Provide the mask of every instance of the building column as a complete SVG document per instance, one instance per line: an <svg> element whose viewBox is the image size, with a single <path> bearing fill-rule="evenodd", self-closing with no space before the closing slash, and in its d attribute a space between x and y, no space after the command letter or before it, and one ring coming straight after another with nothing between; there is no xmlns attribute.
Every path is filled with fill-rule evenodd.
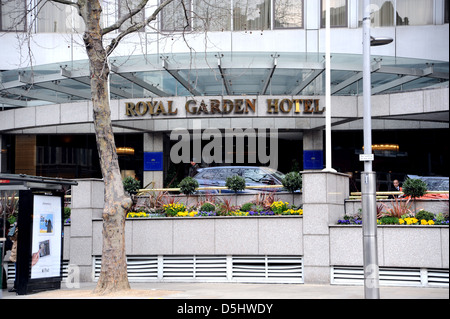
<svg viewBox="0 0 450 319"><path fill-rule="evenodd" d="M15 139L16 139L15 164L15 173L18 174L36 175L36 135L16 135Z"/></svg>
<svg viewBox="0 0 450 319"><path fill-rule="evenodd" d="M154 133L144 133L143 143L143 147L144 153L148 152L150 153L163 152L163 133L156 132ZM164 169L158 170L146 170L144 163L143 182L142 188L163 188L163 175Z"/></svg>
<svg viewBox="0 0 450 319"><path fill-rule="evenodd" d="M306 130L303 134L303 170L319 169L323 169L323 134L324 134L323 130Z"/></svg>
<svg viewBox="0 0 450 319"><path fill-rule="evenodd" d="M329 225L335 225L339 218L344 215L345 208L345 204L344 200L349 197L349 175L333 172L327 172L319 170L302 171L303 185L303 243L304 259L303 264L304 282L310 284L330 284L331 275L330 254L330 238Z"/></svg>
<svg viewBox="0 0 450 319"><path fill-rule="evenodd" d="M78 186L72 186L71 215L69 258L69 264L72 268L77 270L76 272L79 282L92 282L93 266L93 219L102 219L104 203L104 182L100 179L85 179L81 180L77 180Z"/></svg>

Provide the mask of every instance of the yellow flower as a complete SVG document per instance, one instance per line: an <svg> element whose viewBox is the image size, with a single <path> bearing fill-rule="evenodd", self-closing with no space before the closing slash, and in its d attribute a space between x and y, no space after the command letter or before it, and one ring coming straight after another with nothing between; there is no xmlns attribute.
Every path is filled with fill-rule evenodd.
<svg viewBox="0 0 450 319"><path fill-rule="evenodd" d="M421 225L428 225L428 222L424 219L421 220Z"/></svg>
<svg viewBox="0 0 450 319"><path fill-rule="evenodd" d="M433 220L429 220L428 223L428 225L434 225L435 224Z"/></svg>
<svg viewBox="0 0 450 319"><path fill-rule="evenodd" d="M412 217L407 217L409 218L405 218L404 220L407 224L408 225L415 224L419 221L416 218Z"/></svg>
<svg viewBox="0 0 450 319"><path fill-rule="evenodd" d="M179 217L184 217L188 215L188 212L186 211L182 211L178 212L176 216Z"/></svg>
<svg viewBox="0 0 450 319"><path fill-rule="evenodd" d="M190 217L194 217L197 213L196 211L191 211L189 214Z"/></svg>
<svg viewBox="0 0 450 319"><path fill-rule="evenodd" d="M401 225L405 223L405 221L403 219L399 219L399 224L401 224Z"/></svg>
<svg viewBox="0 0 450 319"><path fill-rule="evenodd" d="M229 214L232 216L248 216L249 213L248 212L236 211L231 211Z"/></svg>

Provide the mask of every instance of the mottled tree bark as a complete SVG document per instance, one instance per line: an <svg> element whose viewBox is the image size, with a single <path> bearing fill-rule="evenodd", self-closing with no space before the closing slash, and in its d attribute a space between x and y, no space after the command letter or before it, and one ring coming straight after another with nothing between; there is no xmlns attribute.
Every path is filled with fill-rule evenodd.
<svg viewBox="0 0 450 319"><path fill-rule="evenodd" d="M90 63L91 91L92 96L94 125L101 169L105 187L105 202L103 214L103 232L102 263L100 277L94 293L102 294L130 288L128 281L125 248L125 221L126 213L131 205L131 198L125 194L122 182L111 121L109 97L109 78L110 72L107 53L103 46L102 35L100 25L101 7L98 0L79 1L81 12L87 27L83 37Z"/></svg>

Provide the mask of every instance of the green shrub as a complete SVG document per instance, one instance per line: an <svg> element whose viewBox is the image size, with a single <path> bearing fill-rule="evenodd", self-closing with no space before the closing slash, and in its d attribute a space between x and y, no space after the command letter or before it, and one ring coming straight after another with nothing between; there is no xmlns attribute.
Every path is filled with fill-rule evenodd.
<svg viewBox="0 0 450 319"><path fill-rule="evenodd" d="M179 183L178 187L179 187L181 192L186 195L190 195L194 193L195 191L199 186L198 181L191 177L186 177Z"/></svg>
<svg viewBox="0 0 450 319"><path fill-rule="evenodd" d="M264 211L264 207L260 205L255 204L250 202L251 203L246 203L241 206L240 211L245 212L249 212L251 211L256 212L260 212Z"/></svg>
<svg viewBox="0 0 450 319"><path fill-rule="evenodd" d="M430 212L424 210L420 210L420 211L416 213L415 218L419 220L419 221L423 219L427 221L432 220L435 218L434 214Z"/></svg>
<svg viewBox="0 0 450 319"><path fill-rule="evenodd" d="M129 193L136 192L139 188L140 186L140 182L134 178L130 176L128 176L124 178L123 181L124 190Z"/></svg>
<svg viewBox="0 0 450 319"><path fill-rule="evenodd" d="M302 186L302 177L300 173L294 171L286 174L284 179L282 181L283 186L289 191L291 192L295 192L296 190L300 190Z"/></svg>
<svg viewBox="0 0 450 319"><path fill-rule="evenodd" d="M71 216L71 208L69 207L64 207L64 211L63 216L64 220L70 218Z"/></svg>
<svg viewBox="0 0 450 319"><path fill-rule="evenodd" d="M435 216L435 225L449 225L449 214L447 213L440 213Z"/></svg>
<svg viewBox="0 0 450 319"><path fill-rule="evenodd" d="M241 191L245 189L246 185L245 183L245 179L243 177L236 175L229 177L226 178L226 182L225 185L228 189L232 190L235 192Z"/></svg>
<svg viewBox="0 0 450 319"><path fill-rule="evenodd" d="M207 212L211 212L215 211L216 208L214 204L207 202L202 205L201 206L199 210L200 211Z"/></svg>
<svg viewBox="0 0 450 319"><path fill-rule="evenodd" d="M386 216L379 219L379 223L385 225L394 225L399 224L399 219L398 217Z"/></svg>
<svg viewBox="0 0 450 319"><path fill-rule="evenodd" d="M419 179L413 179L409 178L404 181L404 182L402 186L402 190L405 195L414 198L423 196L426 192L427 188L427 184L423 181Z"/></svg>
<svg viewBox="0 0 450 319"><path fill-rule="evenodd" d="M251 210L254 205L253 203L249 202L250 203L246 203L241 206L240 210L244 212L247 212Z"/></svg>

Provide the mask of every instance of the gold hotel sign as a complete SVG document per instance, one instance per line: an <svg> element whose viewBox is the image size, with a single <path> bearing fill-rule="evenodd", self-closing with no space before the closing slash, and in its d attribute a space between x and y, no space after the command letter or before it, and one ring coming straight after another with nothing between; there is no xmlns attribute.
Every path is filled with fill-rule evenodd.
<svg viewBox="0 0 450 319"><path fill-rule="evenodd" d="M210 99L209 100L189 99L181 106L186 111L186 115L252 115L256 115L258 106L257 99L241 99ZM323 114L326 107L320 106L319 99L299 98L271 98L265 100L265 105L261 106L266 110L266 114L293 114ZM125 115L130 117L156 116L161 115L175 115L179 114L178 109L179 105L176 105L175 100L153 100L151 101L125 102Z"/></svg>

